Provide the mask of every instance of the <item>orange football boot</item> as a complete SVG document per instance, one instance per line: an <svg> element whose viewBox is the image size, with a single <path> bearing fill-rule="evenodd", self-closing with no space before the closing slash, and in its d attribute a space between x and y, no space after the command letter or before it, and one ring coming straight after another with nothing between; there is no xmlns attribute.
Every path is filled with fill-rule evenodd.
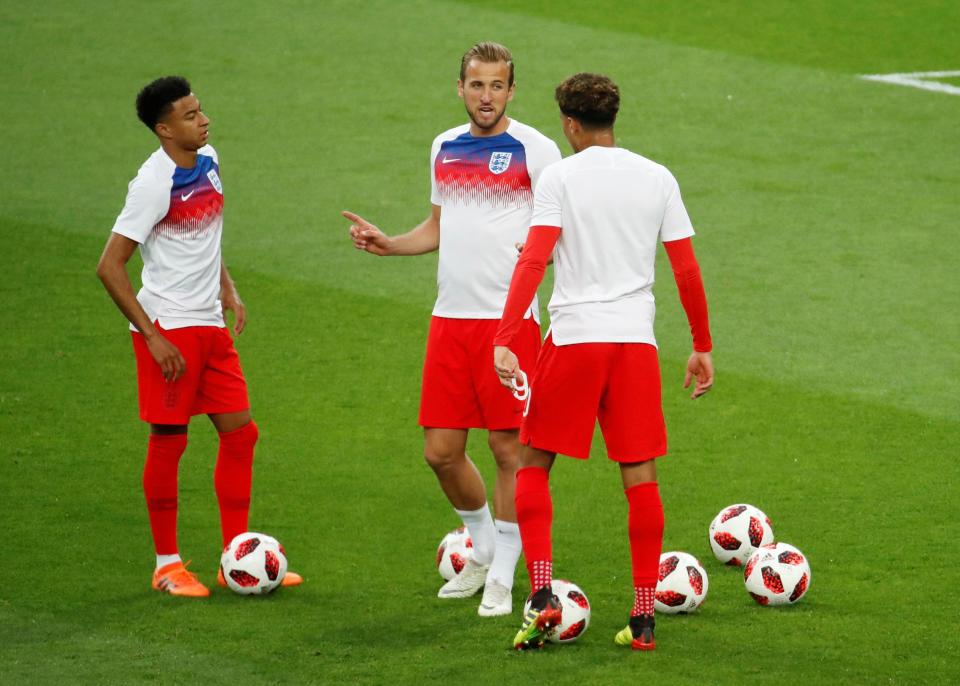
<svg viewBox="0 0 960 686"><path fill-rule="evenodd" d="M164 566L155 571L152 580L152 588L175 596L196 597L209 597L209 589L202 584L195 575L186 569L186 565L181 560Z"/></svg>
<svg viewBox="0 0 960 686"><path fill-rule="evenodd" d="M303 578L298 573L287 571L281 583L281 586L297 586L303 583ZM222 567L218 569L217 582L220 587L228 587L224 577Z"/></svg>

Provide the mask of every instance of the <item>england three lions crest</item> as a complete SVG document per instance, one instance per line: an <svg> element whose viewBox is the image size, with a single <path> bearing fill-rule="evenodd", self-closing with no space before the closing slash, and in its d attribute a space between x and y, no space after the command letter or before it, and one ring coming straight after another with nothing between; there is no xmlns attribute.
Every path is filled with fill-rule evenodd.
<svg viewBox="0 0 960 686"><path fill-rule="evenodd" d="M512 152L493 152L490 158L488 168L494 174L501 174L508 169L512 156Z"/></svg>
<svg viewBox="0 0 960 686"><path fill-rule="evenodd" d="M207 176L212 185L218 193L223 194L222 184L216 171L212 169L207 172Z"/></svg>

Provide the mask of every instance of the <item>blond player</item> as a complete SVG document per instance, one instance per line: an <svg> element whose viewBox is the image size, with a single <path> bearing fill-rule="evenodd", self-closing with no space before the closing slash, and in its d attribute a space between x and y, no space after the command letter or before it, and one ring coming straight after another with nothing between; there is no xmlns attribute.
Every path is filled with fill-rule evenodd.
<svg viewBox="0 0 960 686"><path fill-rule="evenodd" d="M419 423L424 428L424 454L441 487L468 530L473 542L472 554L462 571L439 590L439 598L469 597L485 587L478 613L484 617L511 613L514 571L521 549L513 502L516 465L519 453L518 432L522 410L519 402L504 394L496 378L489 373L489 349L500 318L516 256L515 244L524 238L529 222L535 186L543 168L561 158L557 146L537 131L506 116L506 109L515 92L512 54L502 45L487 42L474 45L462 58L457 89L470 121L436 136L431 151L431 213L425 221L405 234L388 236L360 216L346 211L355 248L377 255L418 255L439 249L438 295L431 320L423 373ZM485 429L497 469L494 497L496 520L491 517L483 479L465 451L469 429ZM536 302L524 308L513 345L524 364L533 365L541 342Z"/></svg>

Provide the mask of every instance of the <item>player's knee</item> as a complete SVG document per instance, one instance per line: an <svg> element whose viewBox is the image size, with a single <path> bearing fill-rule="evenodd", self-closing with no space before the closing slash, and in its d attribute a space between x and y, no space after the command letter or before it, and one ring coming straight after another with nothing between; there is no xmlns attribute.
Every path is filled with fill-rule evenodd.
<svg viewBox="0 0 960 686"><path fill-rule="evenodd" d="M519 464L519 460L520 446L516 432L491 432L488 439L488 445L492 453L497 464L498 469L515 472Z"/></svg>
<svg viewBox="0 0 960 686"><path fill-rule="evenodd" d="M424 449L424 458L428 465L435 471L440 471L448 469L456 464L458 460L463 459L463 455L445 446L441 446L427 444Z"/></svg>
<svg viewBox="0 0 960 686"><path fill-rule="evenodd" d="M254 449L259 437L259 430L257 424L251 420L239 428L229 431L220 433L220 457L228 459L235 459L247 461L253 461Z"/></svg>

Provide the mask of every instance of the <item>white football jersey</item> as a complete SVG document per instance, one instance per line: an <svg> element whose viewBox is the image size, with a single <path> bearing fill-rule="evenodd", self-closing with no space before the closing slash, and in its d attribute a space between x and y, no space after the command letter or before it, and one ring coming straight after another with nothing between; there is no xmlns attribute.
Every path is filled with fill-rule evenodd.
<svg viewBox="0 0 960 686"><path fill-rule="evenodd" d="M664 166L624 149L592 146L545 170L537 187L531 224L561 227L561 234L554 251L554 290L548 307L554 344L559 345L590 342L638 342L656 345L654 330L655 303L652 291L657 244L695 235L676 181Z"/></svg>
<svg viewBox="0 0 960 686"><path fill-rule="evenodd" d="M136 297L152 321L158 321L163 328L172 329L190 326L224 326L219 296L220 290L223 191L220 178L217 153L211 145L198 150L196 165L191 169L179 168L162 148L154 152L141 167L136 177L130 182L124 207L111 230L138 242L143 262L142 287Z"/></svg>
<svg viewBox="0 0 960 686"><path fill-rule="evenodd" d="M515 245L525 240L533 205L533 191L544 168L560 159L560 151L554 142L530 127L512 119L505 133L489 137L475 137L469 133L469 123L447 131L434 139L431 155L432 203L441 207L438 277L438 295L433 314L440 317L468 319L499 319L502 314L513 270L519 257ZM538 304L535 298L527 315L539 320Z"/></svg>

